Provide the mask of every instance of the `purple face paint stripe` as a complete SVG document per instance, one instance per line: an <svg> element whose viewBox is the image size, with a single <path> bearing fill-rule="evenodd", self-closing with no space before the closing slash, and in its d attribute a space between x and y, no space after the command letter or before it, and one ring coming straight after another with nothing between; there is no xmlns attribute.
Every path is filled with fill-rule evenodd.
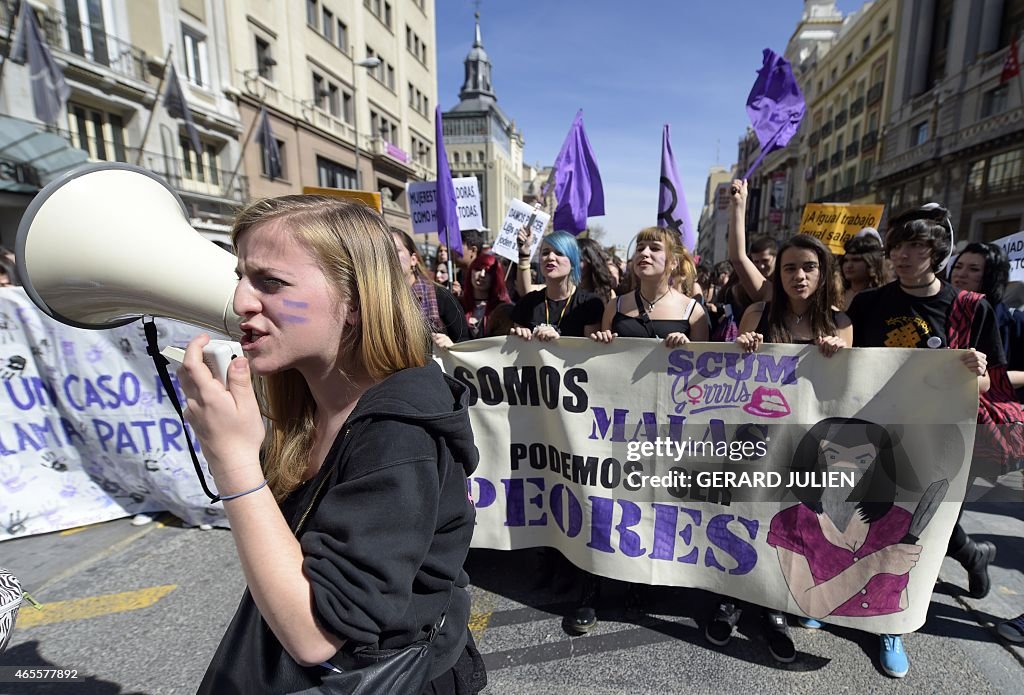
<svg viewBox="0 0 1024 695"><path fill-rule="evenodd" d="M289 314L281 314L282 319L286 322L296 324L302 323L306 323L310 320L305 317Z"/></svg>
<svg viewBox="0 0 1024 695"><path fill-rule="evenodd" d="M284 299L282 304L286 307L293 308L298 308L303 309L308 308L309 304L306 302Z"/></svg>

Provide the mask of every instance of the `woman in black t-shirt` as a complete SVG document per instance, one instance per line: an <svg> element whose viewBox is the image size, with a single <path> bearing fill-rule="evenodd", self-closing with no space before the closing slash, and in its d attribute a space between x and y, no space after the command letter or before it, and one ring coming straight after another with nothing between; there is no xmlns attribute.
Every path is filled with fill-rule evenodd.
<svg viewBox="0 0 1024 695"><path fill-rule="evenodd" d="M692 297L695 277L695 266L691 256L680 243L676 234L667 228L651 227L638 232L632 266L638 284L633 292L620 297L606 306L600 331L593 332L590 337L598 342L609 343L616 337L644 337L661 339L666 347L674 348L691 341L704 342L710 337L707 316L697 300Z"/></svg>
<svg viewBox="0 0 1024 695"><path fill-rule="evenodd" d="M604 305L600 297L579 287L580 283L580 254L575 237L565 232L554 232L542 240L540 247L541 271L545 283L542 287L526 293L516 304L512 312L513 328L510 333L526 340L537 339L543 341L555 340L562 336L582 337L598 329Z"/></svg>
<svg viewBox="0 0 1024 695"><path fill-rule="evenodd" d="M848 312L854 326L854 346L861 347L945 348L949 346L948 327L950 314L958 291L936 275L946 267L953 244L953 232L947 210L933 202L892 219L885 241L885 253L892 262L897 280L882 287L861 292L850 305ZM970 331L969 349L961 358L963 366L978 377L979 394L987 392L991 386L987 367L1002 365L1004 361L993 309L983 298L977 305ZM989 592L988 564L995 558L995 546L988 542L974 543L957 522L947 554L957 559L968 570L972 595L980 597ZM908 671L909 665L899 635L881 635L881 665L889 676L902 677ZM919 546L901 544L895 547L911 552Z"/></svg>

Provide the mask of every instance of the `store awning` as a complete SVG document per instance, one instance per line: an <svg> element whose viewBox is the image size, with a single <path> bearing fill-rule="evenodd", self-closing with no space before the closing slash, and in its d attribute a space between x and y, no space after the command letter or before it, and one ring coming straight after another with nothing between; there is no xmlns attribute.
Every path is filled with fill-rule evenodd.
<svg viewBox="0 0 1024 695"><path fill-rule="evenodd" d="M51 181L88 160L88 153L72 147L69 142L59 135L42 130L39 125L8 116L0 116L0 192L34 193Z"/></svg>

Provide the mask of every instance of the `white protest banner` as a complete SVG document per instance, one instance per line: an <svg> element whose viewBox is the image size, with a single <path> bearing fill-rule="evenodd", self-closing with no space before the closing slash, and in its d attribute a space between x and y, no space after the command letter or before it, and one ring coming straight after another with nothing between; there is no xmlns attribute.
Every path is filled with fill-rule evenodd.
<svg viewBox="0 0 1024 695"><path fill-rule="evenodd" d="M408 183L407 189L410 211L413 223L413 233L418 234L437 233L436 212L436 180ZM483 229L483 224L480 197L476 178L471 176L453 179L460 230Z"/></svg>
<svg viewBox="0 0 1024 695"><path fill-rule="evenodd" d="M1009 259L1010 269L1009 281L1024 281L1024 231L1020 231L997 240L993 243L997 244L1005 250Z"/></svg>
<svg viewBox="0 0 1024 695"><path fill-rule="evenodd" d="M532 215L536 214L532 229L532 241L530 251L531 259L540 242L544 230L550 218L549 214L535 209L531 206L517 199L512 199L507 213L498 236L492 247L492 252L514 262L518 260L518 245L517 240L518 230L526 224Z"/></svg>
<svg viewBox="0 0 1024 695"><path fill-rule="evenodd" d="M145 343L141 322L110 330L94 331L72 328L52 320L34 306L20 287L0 289L0 539L50 532L146 512L168 510L189 523L228 526L221 504L210 505L198 482L178 417L162 388ZM161 348L170 345L182 347L200 330L177 322L157 320Z"/></svg>
<svg viewBox="0 0 1024 695"><path fill-rule="evenodd" d="M924 624L934 585L966 487L977 412L977 380L959 361L960 353L951 350L845 349L828 360L814 346L770 345L746 356L734 344L690 344L672 350L655 341L619 338L606 347L585 339L565 338L543 346L507 337L459 343L439 357L446 372L466 386L480 465L468 481L476 512L475 547L506 549L546 546L557 548L576 565L600 575L637 583L697 587L780 610L870 632L903 634ZM837 527L858 541L837 540Z"/></svg>

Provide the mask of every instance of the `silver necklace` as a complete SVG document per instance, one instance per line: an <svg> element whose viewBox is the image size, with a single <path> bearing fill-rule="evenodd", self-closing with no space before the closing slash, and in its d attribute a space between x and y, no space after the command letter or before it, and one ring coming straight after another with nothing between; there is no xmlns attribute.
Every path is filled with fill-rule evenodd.
<svg viewBox="0 0 1024 695"><path fill-rule="evenodd" d="M664 293L653 300L649 300L638 290L639 295L643 301L648 307L648 311L653 311L655 304L667 295L671 290L670 288L664 292Z"/></svg>
<svg viewBox="0 0 1024 695"><path fill-rule="evenodd" d="M807 309L803 314L797 314L791 310L790 312L791 316L795 319L795 325L799 325L804 317L807 313Z"/></svg>

